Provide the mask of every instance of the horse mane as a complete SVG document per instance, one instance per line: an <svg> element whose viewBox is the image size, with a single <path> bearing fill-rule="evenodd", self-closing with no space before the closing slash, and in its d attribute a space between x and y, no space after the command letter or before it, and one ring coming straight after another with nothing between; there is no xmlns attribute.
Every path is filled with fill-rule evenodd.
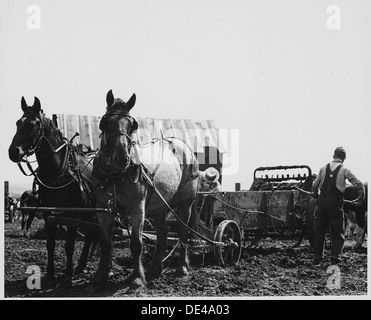
<svg viewBox="0 0 371 320"><path fill-rule="evenodd" d="M54 123L51 119L46 117L44 113L42 111L41 116L41 120L44 127L46 133L48 134L49 138L52 138L55 142L60 143L67 139L63 136L63 135L59 128L56 127Z"/></svg>

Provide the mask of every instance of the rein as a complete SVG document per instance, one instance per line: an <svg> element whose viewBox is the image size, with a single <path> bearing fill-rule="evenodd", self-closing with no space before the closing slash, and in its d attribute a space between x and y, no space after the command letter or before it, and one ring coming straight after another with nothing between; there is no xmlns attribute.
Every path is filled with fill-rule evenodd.
<svg viewBox="0 0 371 320"><path fill-rule="evenodd" d="M143 163L138 159L139 171L139 175L143 178L164 204L167 208L181 224L191 232L202 239L206 242L213 245L218 246L226 246L226 243L211 240L205 237L201 234L194 230L186 223L180 219L180 218L171 207L156 187L155 185L154 176L157 170L162 163L163 155L163 145L161 144L160 158L157 164L153 173L150 173ZM133 141L129 135L125 132L120 131L105 137L105 132L101 128L103 137L107 138L105 139L119 135L124 135L128 139L129 145L128 152L131 147L137 144L137 143ZM113 194L108 194L112 197L109 201L109 206L112 212L112 208L116 206L116 183L113 183ZM123 169L116 178L116 179L120 177L126 173L127 169L132 162L127 160L127 166L124 168L114 168L117 169ZM191 174L181 186L182 187L189 181L199 176L199 172ZM110 115L121 115L129 118L135 120L134 118L127 114L119 113L111 113ZM169 141L163 137L160 139L162 143L164 140ZM102 119L108 115L105 114ZM132 182L132 183L136 183L138 181Z"/></svg>
<svg viewBox="0 0 371 320"><path fill-rule="evenodd" d="M25 153L25 157L27 157L33 155L39 147L43 136L44 137L46 138L44 132L44 127L42 122L41 125L35 138L29 150Z"/></svg>
<svg viewBox="0 0 371 320"><path fill-rule="evenodd" d="M41 142L43 138L44 138L52 149L54 154L57 154L61 149L65 147L69 148L67 151L65 156L63 160L63 168L62 173L58 176L57 180L65 174L67 167L68 159L70 154L70 145L67 138L63 138L64 142L56 149L53 148L49 140L45 135L44 124L44 117L41 118L41 123L40 127L31 147L25 154L22 160L19 162L17 164L20 170L25 176L29 176L33 175L37 182L44 187L48 189L61 189L66 187L72 183L77 179L69 172L72 178L70 181L60 186L51 186L44 183L39 177L36 171L32 167L29 160L28 162L28 157L34 154L40 147ZM21 162L25 162L31 174L26 173L21 164Z"/></svg>
<svg viewBox="0 0 371 320"><path fill-rule="evenodd" d="M70 181L63 185L59 186L52 186L48 185L41 181L41 180L38 175L35 171L30 164L30 163L27 158L22 160L24 162L26 162L27 166L31 173L27 175L22 167L19 162L18 165L21 171L24 175L29 176L33 175L36 180L38 183L39 184L48 189L56 190L57 189L61 189L66 187L75 181L74 177L72 176L73 180L72 178ZM68 154L67 152L66 158L68 158Z"/></svg>
<svg viewBox="0 0 371 320"><path fill-rule="evenodd" d="M353 205L359 202L359 201L363 201L362 198L362 196L359 196L359 197L353 200L350 200L343 198L343 206L344 204L344 203L348 203L352 205ZM294 186L294 188L303 193L310 196L314 197L314 195L313 193L302 189L296 186Z"/></svg>
<svg viewBox="0 0 371 320"><path fill-rule="evenodd" d="M129 134L120 130L119 131L115 133L107 134L104 129L100 129L102 130L100 137L101 139L103 136L103 140L106 144L107 139L118 136L124 136L127 138L128 142L128 153L129 155L131 149L135 144L136 146L136 142L134 142ZM126 161L126 165L123 167L111 166L111 167L116 170L120 172L119 173L113 177L109 178L116 179L117 179L121 177L126 173L128 169L132 164L131 160L130 162L130 157L131 156L127 155ZM118 113L107 113L102 117L101 121L107 117L108 116L120 116L128 118L133 122L137 122L136 121L133 117L128 114L120 112ZM133 183L137 183L137 179L134 180L136 181L132 181ZM105 173L102 169L101 167L100 170ZM138 177L139 179L139 174Z"/></svg>
<svg viewBox="0 0 371 320"><path fill-rule="evenodd" d="M170 206L159 191L158 190L154 184L153 180L149 177L145 171L146 170L142 170L142 174L145 179L153 189L154 191L167 208L181 224L185 227L191 232L209 244L222 247L222 246L226 246L228 245L223 242L215 241L211 240L199 233L193 229L186 223L182 220L180 218Z"/></svg>

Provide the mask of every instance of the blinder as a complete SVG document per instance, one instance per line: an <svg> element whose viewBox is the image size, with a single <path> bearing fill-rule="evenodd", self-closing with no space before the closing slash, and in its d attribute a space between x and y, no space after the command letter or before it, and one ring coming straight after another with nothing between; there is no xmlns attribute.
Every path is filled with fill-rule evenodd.
<svg viewBox="0 0 371 320"><path fill-rule="evenodd" d="M99 129L102 131L105 131L106 129L106 115L103 115L103 116L100 121L99 125Z"/></svg>
<svg viewBox="0 0 371 320"><path fill-rule="evenodd" d="M131 126L130 130L129 135L133 133L134 131L138 129L138 124L136 120L131 116L127 114L117 113L113 113L109 114L110 113L103 115L103 116L100 121L99 125L99 129L103 132L107 130L107 117L113 115L122 115L122 117L124 117L129 118L131 122Z"/></svg>
<svg viewBox="0 0 371 320"><path fill-rule="evenodd" d="M136 120L134 120L136 119L132 117L131 120L132 118L132 125L131 129L132 133L138 129L138 124Z"/></svg>
<svg viewBox="0 0 371 320"><path fill-rule="evenodd" d="M25 156L31 156L35 151L38 147L43 137L45 138L44 132L43 115L40 115L40 127L39 127L37 132L33 138L31 144L28 149L25 153ZM49 142L48 139L47 141Z"/></svg>

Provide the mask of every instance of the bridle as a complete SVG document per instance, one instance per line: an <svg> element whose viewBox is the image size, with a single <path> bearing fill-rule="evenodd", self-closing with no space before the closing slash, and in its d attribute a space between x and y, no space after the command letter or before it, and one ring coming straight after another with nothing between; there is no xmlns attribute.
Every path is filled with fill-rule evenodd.
<svg viewBox="0 0 371 320"><path fill-rule="evenodd" d="M45 134L44 117L43 115L40 119L40 126L36 134L30 147L24 154L21 160L17 164L20 170L24 175L29 176L33 175L39 184L49 189L61 189L74 182L74 178L65 184L56 187L47 185L40 180L37 173L32 167L28 158L34 154L39 148L42 140L45 139L51 147L51 143ZM60 146L54 150L53 149L54 153L58 153L62 148L68 145L68 140L64 137L65 142ZM21 164L21 162L26 163L27 166L31 174L26 173ZM68 152L67 152L63 162L65 167L67 165L68 157Z"/></svg>
<svg viewBox="0 0 371 320"><path fill-rule="evenodd" d="M22 158L17 164L20 170L24 175L29 176L34 175L34 171L31 166L28 157L32 156L40 146L42 138L45 137L43 120L40 116L40 126L33 140L31 145L28 149L28 150L24 152L24 154ZM21 164L21 162L22 162L26 163L31 173L29 174L26 173Z"/></svg>
<svg viewBox="0 0 371 320"><path fill-rule="evenodd" d="M45 139L51 146L51 144L48 138L46 137L45 132L44 120L44 116L43 116L41 117L40 118L40 126L37 133L36 134L31 145L27 151L25 152L23 158L19 161L22 162L26 162L28 157L34 154L38 149L41 143L42 139ZM67 138L64 138L65 142L60 146L56 149L53 151L56 153L64 147L68 142Z"/></svg>
<svg viewBox="0 0 371 320"><path fill-rule="evenodd" d="M109 167L116 171L120 173L116 176L118 177L122 176L128 169L131 164L130 157L130 150L136 143L129 134L121 129L117 132L109 134L107 134L106 129L104 125L104 122L108 116L120 116L120 118L126 118L130 119L131 123L132 123L131 132L135 131L138 127L137 121L131 116L125 112L107 112L101 119L99 127L102 131L101 134L102 140L105 145L102 145L101 150L106 150L107 154L108 162ZM118 136L125 136L127 140L127 149L126 161L125 166L112 165L111 160L110 151L107 145L107 140L113 137L117 137Z"/></svg>
<svg viewBox="0 0 371 320"><path fill-rule="evenodd" d="M40 116L40 126L34 138L30 147L25 153L23 159L20 161L24 162L24 159L34 154L39 147L42 139L43 137L46 138L45 136L43 120Z"/></svg>

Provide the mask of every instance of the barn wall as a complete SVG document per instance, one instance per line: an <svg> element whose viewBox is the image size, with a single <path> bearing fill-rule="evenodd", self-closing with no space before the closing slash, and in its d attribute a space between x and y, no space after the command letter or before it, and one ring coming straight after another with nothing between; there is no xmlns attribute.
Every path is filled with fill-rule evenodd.
<svg viewBox="0 0 371 320"><path fill-rule="evenodd" d="M219 138L219 130L216 126L214 120L192 119L164 119L135 117L138 123L138 130L133 133L133 139L140 144L145 144L150 142L154 139L165 137L169 138L174 137L182 140L192 148L200 163L200 169L203 170L211 166L215 167L220 173L220 183L222 179L222 172L223 154L226 150ZM74 139L74 143L82 145L93 150L97 150L100 146L100 133L99 124L101 117L85 115L53 114L53 120L56 126L61 130L63 135L69 139L77 132L80 133L78 137Z"/></svg>
<svg viewBox="0 0 371 320"><path fill-rule="evenodd" d="M219 129L215 126L215 122L211 120L169 119L141 118L136 118L139 127L137 131L133 133L133 139L141 143L147 143L154 139L163 137L176 137L186 142L195 152L204 153L204 147L214 147L218 148L220 153L224 153L225 149L219 138ZM99 122L101 117L85 115L75 115L57 114L53 116L54 123L69 140L78 131L80 135L76 142L90 147L94 150L99 148L99 134L100 136Z"/></svg>

